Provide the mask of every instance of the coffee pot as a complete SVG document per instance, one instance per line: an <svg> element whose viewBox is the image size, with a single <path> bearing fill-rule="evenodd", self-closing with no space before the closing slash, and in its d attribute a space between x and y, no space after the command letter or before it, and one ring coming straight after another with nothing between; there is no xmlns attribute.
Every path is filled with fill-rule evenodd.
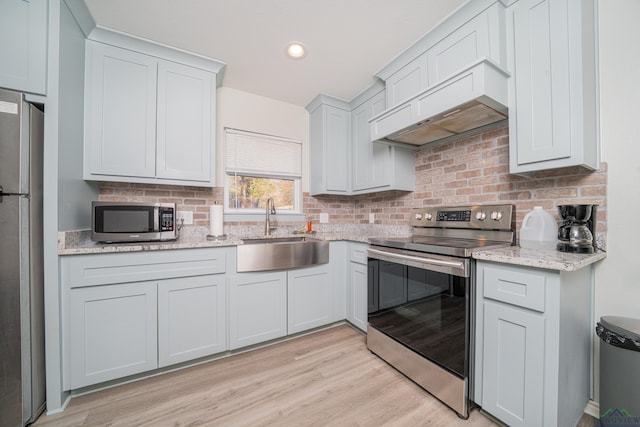
<svg viewBox="0 0 640 427"><path fill-rule="evenodd" d="M597 205L559 205L558 210L562 223L558 231L558 242L556 247L558 251L564 252L583 253L594 253L596 248L595 233Z"/></svg>

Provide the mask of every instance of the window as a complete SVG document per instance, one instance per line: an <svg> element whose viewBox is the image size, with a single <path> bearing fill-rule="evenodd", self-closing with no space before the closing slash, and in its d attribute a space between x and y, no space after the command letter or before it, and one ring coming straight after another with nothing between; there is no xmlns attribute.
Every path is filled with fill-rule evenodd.
<svg viewBox="0 0 640 427"><path fill-rule="evenodd" d="M229 213L264 213L266 201L269 197L273 198L278 213L301 213L301 190L300 186L302 163L302 145L300 141L280 137L225 128L225 167L226 173L225 196L225 210Z"/></svg>

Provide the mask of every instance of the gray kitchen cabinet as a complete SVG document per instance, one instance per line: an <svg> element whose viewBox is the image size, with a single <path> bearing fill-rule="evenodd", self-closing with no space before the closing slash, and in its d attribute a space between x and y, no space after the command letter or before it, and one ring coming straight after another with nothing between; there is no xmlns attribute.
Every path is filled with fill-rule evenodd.
<svg viewBox="0 0 640 427"><path fill-rule="evenodd" d="M368 89L350 103L324 95L319 95L306 107L310 114L310 191L312 195L333 194L353 195L392 190L413 191L415 183L415 153L410 149L378 142L371 143L369 119L385 109L384 90L379 84Z"/></svg>
<svg viewBox="0 0 640 427"><path fill-rule="evenodd" d="M520 0L507 8L507 40L508 66L512 76L509 83L510 172L515 174L569 166L581 166L591 169L598 169L600 162L600 147L598 127L596 9L595 0Z"/></svg>
<svg viewBox="0 0 640 427"><path fill-rule="evenodd" d="M215 139L215 91L216 73L88 39L86 47L84 178L88 180L98 180L202 186L212 187L214 183L213 147Z"/></svg>
<svg viewBox="0 0 640 427"><path fill-rule="evenodd" d="M368 278L367 255L367 244L354 243L350 243L350 253L348 293L347 300L348 304L347 319L350 323L364 332L367 332L367 320Z"/></svg>
<svg viewBox="0 0 640 427"><path fill-rule="evenodd" d="M64 303L70 309L63 315L64 335L64 390L71 390L135 374L221 352L227 350L226 333L226 287L224 276L229 248L207 248L170 251L74 255L61 257L61 272Z"/></svg>
<svg viewBox="0 0 640 427"><path fill-rule="evenodd" d="M158 367L163 367L222 352L227 350L226 337L226 287L224 274L218 274L163 280L158 282Z"/></svg>
<svg viewBox="0 0 640 427"><path fill-rule="evenodd" d="M389 108L399 105L429 87L428 68L427 54L425 52L407 64L390 76L385 81L385 88L387 103Z"/></svg>
<svg viewBox="0 0 640 427"><path fill-rule="evenodd" d="M487 59L499 66L506 66L506 57L503 40L504 34L504 9L501 3L489 0L470 2L458 10L406 51L404 55L393 61L377 74L385 81L387 108L392 108L447 79L481 59ZM405 56L412 54L416 56L408 62Z"/></svg>
<svg viewBox="0 0 640 427"><path fill-rule="evenodd" d="M592 267L570 272L564 272L481 261L477 261L475 393L474 399L485 411L510 426L576 426L589 400L590 391L591 325L592 294L591 289Z"/></svg>
<svg viewBox="0 0 640 427"><path fill-rule="evenodd" d="M69 330L70 349L69 353L70 381L70 390L158 368L157 347L157 291L156 282L140 282L72 289L70 293Z"/></svg>
<svg viewBox="0 0 640 427"><path fill-rule="evenodd" d="M287 332L287 271L274 271L276 272L243 273L227 279L229 292L229 346L231 350L286 336Z"/></svg>
<svg viewBox="0 0 640 427"><path fill-rule="evenodd" d="M351 132L351 114L348 104L320 94L321 101L310 112L310 191L311 195L326 194L350 194Z"/></svg>
<svg viewBox="0 0 640 427"><path fill-rule="evenodd" d="M292 334L328 324L333 321L333 282L329 264L324 264L317 266L289 271L287 275L287 318L288 324L287 333Z"/></svg>
<svg viewBox="0 0 640 427"><path fill-rule="evenodd" d="M486 300L484 304L484 354L483 377L485 378L483 392L483 409L510 425L535 426L543 426L543 396L544 386L542 373L544 369L544 340L545 318L539 314Z"/></svg>
<svg viewBox="0 0 640 427"><path fill-rule="evenodd" d="M0 87L42 95L46 95L47 51L48 7L48 0L34 0L30 1L18 0L4 0L2 4L2 13L0 13L0 72Z"/></svg>
<svg viewBox="0 0 640 427"><path fill-rule="evenodd" d="M413 191L415 184L415 154L413 150L379 142L371 142L371 127L369 123L370 119L385 110L385 92L381 90L354 108L351 113L352 135L352 193L357 194L388 190L392 189L397 190ZM359 98L353 102L358 102Z"/></svg>

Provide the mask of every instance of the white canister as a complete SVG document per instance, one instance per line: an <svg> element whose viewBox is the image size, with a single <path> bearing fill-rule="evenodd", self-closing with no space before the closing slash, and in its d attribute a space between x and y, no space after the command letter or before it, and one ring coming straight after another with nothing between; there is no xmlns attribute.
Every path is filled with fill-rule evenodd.
<svg viewBox="0 0 640 427"><path fill-rule="evenodd" d="M557 239L557 224L553 217L540 206L535 206L532 211L526 214L523 220L520 232L520 247L525 248L554 250Z"/></svg>

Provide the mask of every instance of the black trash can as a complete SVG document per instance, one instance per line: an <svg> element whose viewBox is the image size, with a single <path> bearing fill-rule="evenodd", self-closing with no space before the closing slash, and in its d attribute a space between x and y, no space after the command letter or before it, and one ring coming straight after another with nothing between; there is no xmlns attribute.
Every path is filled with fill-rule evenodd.
<svg viewBox="0 0 640 427"><path fill-rule="evenodd" d="M640 319L615 316L602 316L595 330L602 341L600 347L600 420L602 427L616 426L621 427L640 427Z"/></svg>

